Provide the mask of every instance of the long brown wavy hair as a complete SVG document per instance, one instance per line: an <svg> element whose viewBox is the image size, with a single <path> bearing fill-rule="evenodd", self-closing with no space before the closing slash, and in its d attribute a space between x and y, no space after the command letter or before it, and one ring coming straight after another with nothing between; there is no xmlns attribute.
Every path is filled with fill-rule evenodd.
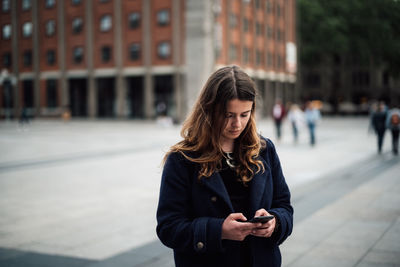
<svg viewBox="0 0 400 267"><path fill-rule="evenodd" d="M256 86L250 77L242 70L237 66L227 66L218 70L211 75L202 90L194 106L192 111L183 124L181 132L183 140L171 147L164 157L164 162L171 152L180 152L186 159L200 164L199 179L202 177L210 177L214 171L218 171L221 167L221 161L224 156L220 143L221 134L226 125L227 102L236 99L244 101L252 101L253 103L250 118L245 128L239 137L235 140L234 151L235 161L237 166L236 171L244 184L250 181L255 173L265 169L261 161L257 159L261 148L265 147L265 143L257 133L255 119L256 95Z"/></svg>

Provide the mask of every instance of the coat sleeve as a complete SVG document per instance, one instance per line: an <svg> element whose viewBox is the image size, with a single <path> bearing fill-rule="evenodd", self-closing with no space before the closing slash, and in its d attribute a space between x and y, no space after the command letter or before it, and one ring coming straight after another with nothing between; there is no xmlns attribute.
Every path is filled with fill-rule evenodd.
<svg viewBox="0 0 400 267"><path fill-rule="evenodd" d="M185 251L199 253L222 251L221 235L223 219L219 218L205 217L196 217L192 215L191 199L191 184L196 181L197 177L193 177L195 173L193 166L190 162L181 155L177 153L171 153L165 164L162 176L157 214L157 235L163 244L177 251Z"/></svg>
<svg viewBox="0 0 400 267"><path fill-rule="evenodd" d="M270 165L273 181L273 198L271 208L268 212L275 215L278 221L279 225L276 232L272 236L273 239L278 245L285 241L286 238L291 234L293 226L293 208L291 204L290 199L291 195L287 184L284 177L279 159L274 146L272 142L268 139L266 139L267 144L266 155L267 161Z"/></svg>

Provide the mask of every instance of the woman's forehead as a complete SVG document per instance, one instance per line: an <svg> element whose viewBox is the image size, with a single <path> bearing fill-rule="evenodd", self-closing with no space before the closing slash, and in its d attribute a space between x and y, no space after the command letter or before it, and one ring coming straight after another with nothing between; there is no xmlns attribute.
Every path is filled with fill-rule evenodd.
<svg viewBox="0 0 400 267"><path fill-rule="evenodd" d="M227 112L232 113L242 113L251 110L253 105L253 101L234 99L233 100L229 100L227 103Z"/></svg>

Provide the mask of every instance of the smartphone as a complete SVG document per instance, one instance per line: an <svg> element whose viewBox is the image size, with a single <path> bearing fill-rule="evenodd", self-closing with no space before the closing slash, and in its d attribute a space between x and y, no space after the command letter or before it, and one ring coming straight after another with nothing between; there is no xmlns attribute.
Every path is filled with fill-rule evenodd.
<svg viewBox="0 0 400 267"><path fill-rule="evenodd" d="M274 216L272 215L268 216L263 216L255 217L247 221L247 222L256 223L260 223L258 222L265 223L274 218Z"/></svg>

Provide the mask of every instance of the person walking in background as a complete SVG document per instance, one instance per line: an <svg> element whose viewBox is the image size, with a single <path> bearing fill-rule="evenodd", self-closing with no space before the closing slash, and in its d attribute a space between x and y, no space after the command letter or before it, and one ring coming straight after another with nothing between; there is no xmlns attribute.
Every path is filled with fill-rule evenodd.
<svg viewBox="0 0 400 267"><path fill-rule="evenodd" d="M174 257L176 266L190 267L195 266L219 267L223 266L236 267L248 266L255 267L281 267L281 254L278 246L291 234L293 225L293 208L290 202L290 192L284 178L280 162L273 143L257 133L255 124L256 92L255 84L249 76L237 66L227 66L218 70L211 75L202 90L189 117L185 120L181 132L183 140L174 145L165 155L157 214L157 234L162 243L174 250ZM248 222L251 217L262 222Z"/></svg>
<svg viewBox="0 0 400 267"><path fill-rule="evenodd" d="M384 101L380 102L378 106L378 110L372 115L372 124L375 132L377 136L378 153L381 154L382 152L382 147L386 128L386 124L387 112L385 103L383 102Z"/></svg>
<svg viewBox="0 0 400 267"><path fill-rule="evenodd" d="M278 98L275 102L275 106L274 104L272 113L275 125L276 131L276 136L278 141L280 141L282 132L281 133L282 123L283 119L285 115L285 110L281 100L279 99Z"/></svg>
<svg viewBox="0 0 400 267"><path fill-rule="evenodd" d="M390 110L389 111L386 121L386 127L391 130L392 138L392 151L394 155L398 155L399 138L400 124L400 111L398 108L394 108Z"/></svg>
<svg viewBox="0 0 400 267"><path fill-rule="evenodd" d="M299 107L297 104L292 104L290 107L288 114L288 119L290 122L292 126L294 141L296 144L298 141L299 129L303 124L305 120L304 117L304 113Z"/></svg>
<svg viewBox="0 0 400 267"><path fill-rule="evenodd" d="M316 126L321 117L320 112L313 104L314 103L310 101L306 103L305 117L307 125L309 130L310 138L310 145L313 146L314 146L316 142L315 131Z"/></svg>
<svg viewBox="0 0 400 267"><path fill-rule="evenodd" d="M370 133L374 132L373 121L373 117L376 112L377 112L378 108L378 102L374 101L370 106L369 111L369 118L368 133Z"/></svg>

